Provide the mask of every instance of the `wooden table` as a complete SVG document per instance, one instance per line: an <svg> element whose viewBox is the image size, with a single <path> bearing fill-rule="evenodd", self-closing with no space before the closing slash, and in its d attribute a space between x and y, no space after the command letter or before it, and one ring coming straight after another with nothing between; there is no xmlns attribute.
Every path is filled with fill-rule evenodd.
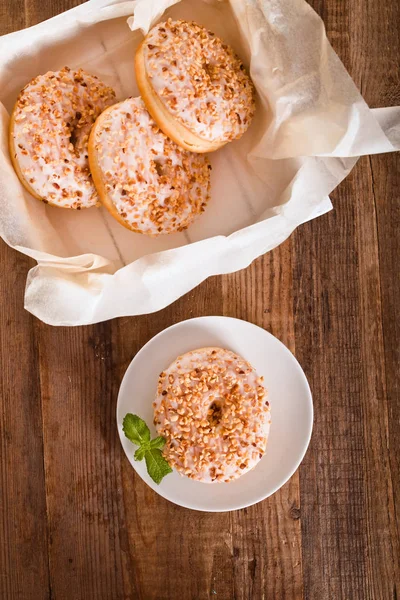
<svg viewBox="0 0 400 600"><path fill-rule="evenodd" d="M395 600L400 597L400 526L399 359L400 155L387 155L361 159L349 177L332 195L336 210L299 228L286 243L237 274L212 278L162 312L137 318L124 318L82 328L54 328L44 325L22 309L25 278L32 261L0 243L1 436L0 489L0 599L114 600L118 599L165 600L249 600L313 599L318 600ZM311 446L300 469L277 494L254 507L228 514L201 514L176 507L155 494L136 476L122 452L115 427L115 405L121 377L135 352L156 333L175 322L194 316L222 314L249 320L271 331L295 352L310 381L315 403L315 424ZM312 0L312 4L325 21L332 44L371 106L400 105L400 3L396 0ZM31 25L77 4L72 0L3 0L0 9L0 25L3 33Z"/></svg>

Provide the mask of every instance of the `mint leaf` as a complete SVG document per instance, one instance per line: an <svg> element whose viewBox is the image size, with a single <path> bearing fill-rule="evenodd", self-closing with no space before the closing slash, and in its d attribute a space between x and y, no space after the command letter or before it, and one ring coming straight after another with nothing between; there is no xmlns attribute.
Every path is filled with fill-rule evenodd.
<svg viewBox="0 0 400 600"><path fill-rule="evenodd" d="M157 448L160 449L165 445L165 438L161 436L159 436L150 441L150 448L155 449Z"/></svg>
<svg viewBox="0 0 400 600"><path fill-rule="evenodd" d="M159 484L165 475L172 472L172 470L168 463L162 455L161 449L165 444L165 440L161 435L151 440L150 430L144 421L136 415L128 413L123 420L123 431L126 437L134 444L138 446L134 454L134 459L138 461L145 459L148 473L155 483Z"/></svg>
<svg viewBox="0 0 400 600"><path fill-rule="evenodd" d="M123 423L123 430L126 437L133 443L139 446L145 443L150 441L150 431L148 427L144 421L136 415L128 413L124 418Z"/></svg>
<svg viewBox="0 0 400 600"><path fill-rule="evenodd" d="M149 449L145 454L145 459L148 473L155 483L159 484L163 478L163 477L172 472L172 470L170 466L163 456L161 450L157 448Z"/></svg>
<svg viewBox="0 0 400 600"><path fill-rule="evenodd" d="M149 447L148 445L144 446L141 446L135 451L134 458L137 461L141 461L144 457L147 450L148 452Z"/></svg>

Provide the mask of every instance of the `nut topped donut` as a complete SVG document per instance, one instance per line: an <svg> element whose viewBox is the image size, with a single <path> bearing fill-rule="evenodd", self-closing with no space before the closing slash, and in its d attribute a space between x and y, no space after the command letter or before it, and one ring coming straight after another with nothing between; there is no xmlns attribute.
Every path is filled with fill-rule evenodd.
<svg viewBox="0 0 400 600"><path fill-rule="evenodd" d="M209 199L210 181L210 165L206 156L188 152L179 147L160 130L147 111L141 98L130 98L107 109L96 122L91 132L89 144L89 159L93 179L103 204L120 223L135 232L156 236L186 229L196 216L203 212Z"/></svg>
<svg viewBox="0 0 400 600"><path fill-rule="evenodd" d="M9 142L12 162L21 182L32 195L46 203L65 208L80 209L96 205L99 199L91 178L88 161L88 140L91 127L99 114L107 107L115 102L115 94L113 90L102 83L97 77L87 74L82 70L74 71L66 66L59 71L46 73L35 78L21 91L11 117Z"/></svg>
<svg viewBox="0 0 400 600"><path fill-rule="evenodd" d="M233 481L256 466L265 452L270 423L270 412L262 377L258 376L253 367L241 357L228 350L220 348L203 348L181 355L160 375L154 407L154 421L158 434L165 437L164 455L169 464L182 474L196 480L208 483Z"/></svg>
<svg viewBox="0 0 400 600"><path fill-rule="evenodd" d="M215 150L228 142L241 137L249 126L255 110L254 87L241 61L230 47L225 44L211 32L196 23L170 20L156 25L147 35L138 49L135 60L136 75L139 89L148 110L161 129L178 144L191 151L204 152Z"/></svg>

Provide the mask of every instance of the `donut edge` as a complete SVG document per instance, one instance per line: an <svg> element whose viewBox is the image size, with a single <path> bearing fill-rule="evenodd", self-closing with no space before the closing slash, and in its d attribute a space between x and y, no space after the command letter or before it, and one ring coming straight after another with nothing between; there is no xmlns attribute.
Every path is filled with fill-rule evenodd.
<svg viewBox="0 0 400 600"><path fill-rule="evenodd" d="M25 178L16 157L16 150L14 140L14 136L15 116L18 100L17 101L14 106L10 117L8 141L10 159L15 172L20 182L27 191L36 199L40 201L45 205L54 207L58 209L75 211L75 209L69 206L62 206L45 199L36 192L30 185ZM83 207L84 210L96 207L98 206L96 205L88 207L89 206Z"/></svg>
<svg viewBox="0 0 400 600"><path fill-rule="evenodd" d="M10 119L9 128L9 134L8 138L9 146L9 152L12 165L17 176L20 182L29 193L35 198L45 204L51 204L50 202L46 202L42 197L37 194L27 181L24 176L21 169L16 157L16 150L14 142L14 138L15 116L17 105L18 99L13 108Z"/></svg>
<svg viewBox="0 0 400 600"><path fill-rule="evenodd" d="M242 359L247 362L242 356L238 354L227 348L220 346L205 346L203 347L195 348L182 353L175 357L175 358L163 371L167 370L177 361L178 357L184 356L191 355L198 352L216 351L219 353L220 351L227 352L231 353L232 355Z"/></svg>
<svg viewBox="0 0 400 600"><path fill-rule="evenodd" d="M217 351L219 355L222 352L227 352L232 355L233 359L235 357L248 363L259 379L260 375L252 363L251 363L239 353L234 352L234 351L222 346L205 346L184 352L176 357L163 371L164 372L168 371L176 362L179 357L190 355L194 353L208 351ZM269 404L266 413L268 414L269 418L267 429L265 433L266 441L266 445L268 445L271 422L271 410ZM232 482L236 481L246 474L255 469L261 460L260 458L251 468L245 471L231 481ZM213 481L209 481L202 479L196 479L200 483L211 485L222 483L217 480ZM156 403L160 398L157 386L157 391L154 397ZM179 469L175 468L181 477L186 477L186 475ZM263 381L262 385L267 395L268 391ZM157 434L160 434L158 427L156 426ZM155 413L155 407L152 412Z"/></svg>
<svg viewBox="0 0 400 600"><path fill-rule="evenodd" d="M118 222L127 229L136 233L142 233L141 231L131 228L123 219L116 209L113 203L108 196L103 178L102 172L99 166L97 151L95 145L95 138L97 130L102 126L104 118L108 115L109 112L121 103L121 101L105 109L97 118L91 129L88 142L88 157L90 170L93 182L99 196L101 203Z"/></svg>
<svg viewBox="0 0 400 600"><path fill-rule="evenodd" d="M139 91L148 111L163 133L171 139L178 145L188 151L202 154L215 151L224 146L228 142L210 142L201 138L177 121L168 111L156 93L148 78L146 68L143 50L147 35L137 49L135 56L135 71L137 83Z"/></svg>
<svg viewBox="0 0 400 600"><path fill-rule="evenodd" d="M157 237L157 234L151 233L146 233L139 229L131 227L121 216L116 209L114 204L107 193L101 169L99 165L98 156L95 144L95 139L97 131L103 124L104 118L114 109L127 100L126 99L105 109L98 117L93 125L89 136L88 145L88 160L93 182L99 197L101 203L116 220L128 230L149 237ZM207 197L205 201L207 205L211 197L210 190L211 180L208 176L207 191ZM180 232L179 230L167 232L167 235ZM194 218L185 228L189 226L195 218L202 215L197 213ZM211 164L206 156L207 164ZM145 109L147 110L146 104Z"/></svg>
<svg viewBox="0 0 400 600"><path fill-rule="evenodd" d="M198 352L217 351L218 355L222 352L229 352L232 356L242 360L247 363L249 363L253 370L258 374L254 366L245 359L242 355L222 346L206 346L204 347L196 348L182 353L177 356L163 371L167 370L176 362L178 358L183 356L192 355ZM156 394L156 398L159 396Z"/></svg>

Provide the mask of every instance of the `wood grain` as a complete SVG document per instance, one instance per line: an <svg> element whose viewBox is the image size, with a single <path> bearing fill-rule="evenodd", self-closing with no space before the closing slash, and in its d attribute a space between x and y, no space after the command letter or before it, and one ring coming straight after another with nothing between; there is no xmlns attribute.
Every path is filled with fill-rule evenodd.
<svg viewBox="0 0 400 600"><path fill-rule="evenodd" d="M46 499L44 483L41 401L38 372L38 357L35 345L34 318L23 310L23 295L25 274L30 261L1 243L0 248L0 361L1 369L0 390L0 597L9 600L20 599L39 600L48 598L49 588L49 571L47 545Z"/></svg>
<svg viewBox="0 0 400 600"><path fill-rule="evenodd" d="M115 401L117 388L114 376L114 357L111 346L111 325L105 324L83 328L54 329L41 324L38 328L41 385L43 410L44 453L49 541L50 580L52 592L56 598L118 598L123 596L122 561L120 530L122 526L121 501L120 448L115 437Z"/></svg>
<svg viewBox="0 0 400 600"><path fill-rule="evenodd" d="M50 328L23 311L23 290L30 261L0 243L0 599L111 600L206 600L396 600L400 593L400 516L399 369L400 355L398 258L400 254L400 155L388 155L361 159L352 173L333 194L334 211L299 228L290 239L240 273L212 278L158 314L122 319L83 328ZM179 508L154 494L135 474L122 452L115 428L116 395L124 371L139 348L163 328L192 316L220 314L246 319L268 329L294 351L310 380L315 406L315 424L311 446L299 470L277 494L252 508L228 514L202 514ZM395 0L368 1L315 0L310 3L324 19L332 45L372 106L400 104L400 4ZM78 4L80 0L4 0L0 7L1 34L33 24Z"/></svg>

